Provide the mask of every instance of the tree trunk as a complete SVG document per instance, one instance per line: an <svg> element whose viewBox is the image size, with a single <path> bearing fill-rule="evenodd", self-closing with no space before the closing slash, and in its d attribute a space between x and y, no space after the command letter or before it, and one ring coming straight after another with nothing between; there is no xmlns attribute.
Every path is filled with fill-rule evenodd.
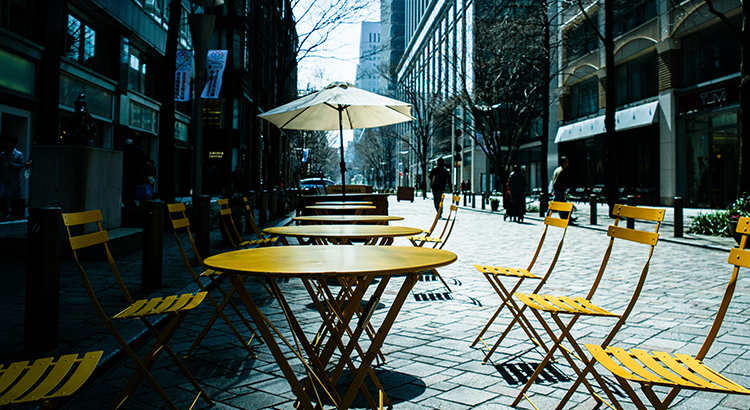
<svg viewBox="0 0 750 410"><path fill-rule="evenodd" d="M176 194L175 183L175 112L174 89L176 56L180 26L181 0L170 0L169 5L171 18L169 22L165 52L161 74L160 100L161 104L159 127L159 151L158 194L159 198L168 203L174 202Z"/></svg>

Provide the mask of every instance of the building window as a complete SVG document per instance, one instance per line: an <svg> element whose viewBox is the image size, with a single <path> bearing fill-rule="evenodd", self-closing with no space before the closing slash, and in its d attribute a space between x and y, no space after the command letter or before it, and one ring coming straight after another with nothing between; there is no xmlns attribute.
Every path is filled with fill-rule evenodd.
<svg viewBox="0 0 750 410"><path fill-rule="evenodd" d="M699 83L718 78L734 73L739 72L741 55L739 42L736 37L724 23L719 23L713 27L685 37L682 42L683 66L683 78L686 86L694 85ZM740 27L739 20L732 20L736 27Z"/></svg>
<svg viewBox="0 0 750 410"><path fill-rule="evenodd" d="M651 53L646 57L617 66L617 105L623 105L657 95L657 71L655 54Z"/></svg>
<svg viewBox="0 0 750 410"><path fill-rule="evenodd" d="M572 118L577 118L596 113L598 110L598 77L593 77L593 78L582 81L576 84L571 87L571 112Z"/></svg>
<svg viewBox="0 0 750 410"><path fill-rule="evenodd" d="M75 61L93 69L95 64L96 44L96 33L93 28L79 19L72 15L68 15L65 57Z"/></svg>
<svg viewBox="0 0 750 410"><path fill-rule="evenodd" d="M0 27L6 29L27 39L31 39L32 15L33 1L4 0L0 0Z"/></svg>
<svg viewBox="0 0 750 410"><path fill-rule="evenodd" d="M614 36L618 36L635 28L656 17L657 13L657 5L655 0L618 0L614 2L614 8L613 12L614 18L614 24L613 28Z"/></svg>
<svg viewBox="0 0 750 410"><path fill-rule="evenodd" d="M598 37L596 31L587 20L582 20L565 31L563 35L563 44L564 54L566 62L570 62L587 54L597 49L598 43ZM594 22L598 21L598 13L595 13L588 17Z"/></svg>
<svg viewBox="0 0 750 410"><path fill-rule="evenodd" d="M146 83L147 65L145 56L137 49L131 46L130 51L128 68L128 84L130 89L140 93L145 94L146 90Z"/></svg>

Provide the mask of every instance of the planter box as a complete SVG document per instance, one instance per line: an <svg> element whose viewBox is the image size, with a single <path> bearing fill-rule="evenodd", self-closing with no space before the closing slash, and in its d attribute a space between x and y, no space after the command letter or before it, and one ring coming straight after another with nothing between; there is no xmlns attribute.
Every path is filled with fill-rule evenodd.
<svg viewBox="0 0 750 410"><path fill-rule="evenodd" d="M408 200L412 202L414 201L414 195L415 189L414 187L400 186L397 189L397 201L404 200Z"/></svg>

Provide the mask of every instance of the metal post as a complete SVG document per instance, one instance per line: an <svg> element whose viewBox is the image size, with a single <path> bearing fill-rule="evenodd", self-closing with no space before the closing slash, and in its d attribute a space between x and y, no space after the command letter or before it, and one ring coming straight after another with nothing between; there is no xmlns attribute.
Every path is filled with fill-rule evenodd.
<svg viewBox="0 0 750 410"><path fill-rule="evenodd" d="M471 193L471 202L472 208L476 208L476 195L475 193Z"/></svg>
<svg viewBox="0 0 750 410"><path fill-rule="evenodd" d="M632 218L627 218L627 220L626 225L628 229L635 229L635 220ZM627 204L630 206L636 206L635 197L632 195L628 195L627 198Z"/></svg>
<svg viewBox="0 0 750 410"><path fill-rule="evenodd" d="M193 199L196 211L195 232L195 236L196 246L202 258L210 257L210 203L211 197L207 195L196 195Z"/></svg>
<svg viewBox="0 0 750 410"><path fill-rule="evenodd" d="M278 190L274 188L270 193L270 204L268 205L269 213L269 220L273 220L277 219L278 215Z"/></svg>
<svg viewBox="0 0 750 410"><path fill-rule="evenodd" d="M674 197L674 236L679 238L683 237L683 201L682 197Z"/></svg>
<svg viewBox="0 0 750 410"><path fill-rule="evenodd" d="M485 191L483 194L482 192L481 209L484 210L486 209L486 202L487 194Z"/></svg>
<svg viewBox="0 0 750 410"><path fill-rule="evenodd" d="M52 350L57 347L58 333L59 303L59 275L61 208L57 207L45 207L43 208L29 208L27 239L26 283L25 296L24 349L32 351L43 351Z"/></svg>
<svg viewBox="0 0 750 410"><path fill-rule="evenodd" d="M596 194L590 194L590 224L592 225L596 225L597 223L597 203L598 199Z"/></svg>
<svg viewBox="0 0 750 410"><path fill-rule="evenodd" d="M466 192L462 192L463 196L463 206L466 207L467 205L467 196Z"/></svg>
<svg viewBox="0 0 750 410"><path fill-rule="evenodd" d="M259 217L257 222L259 226L264 227L268 225L268 193L265 189L259 193L259 201L260 203L258 208L259 210Z"/></svg>
<svg viewBox="0 0 750 410"><path fill-rule="evenodd" d="M150 201L145 201L145 213L143 235L142 258L142 281L141 286L143 290L153 290L162 287L163 247L164 215L164 205L161 201L155 200Z"/></svg>
<svg viewBox="0 0 750 410"><path fill-rule="evenodd" d="M539 197L540 202L539 209L539 216L541 217L545 217L547 212L549 199L546 193L541 193Z"/></svg>

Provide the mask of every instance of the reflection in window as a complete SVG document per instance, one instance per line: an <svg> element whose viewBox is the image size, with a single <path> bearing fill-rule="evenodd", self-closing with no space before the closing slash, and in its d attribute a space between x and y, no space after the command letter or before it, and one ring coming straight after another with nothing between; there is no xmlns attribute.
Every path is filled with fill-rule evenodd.
<svg viewBox="0 0 750 410"><path fill-rule="evenodd" d="M130 49L131 53L129 59L129 71L128 69L129 77L129 88L135 91L142 93L146 93L146 65L145 56L143 56L139 50L131 46Z"/></svg>
<svg viewBox="0 0 750 410"><path fill-rule="evenodd" d="M78 62L90 68L94 68L96 49L96 33L94 29L72 15L68 15L67 33L66 40L65 57Z"/></svg>
<svg viewBox="0 0 750 410"><path fill-rule="evenodd" d="M595 50L598 46L598 37L596 31L587 20L582 20L565 31L563 37L563 47L565 54L565 58L566 62L570 62ZM598 15L595 13L589 17L592 22L598 21Z"/></svg>
<svg viewBox="0 0 750 410"><path fill-rule="evenodd" d="M657 13L657 4L656 0L620 0L614 2L614 27L613 25L614 36L618 36L656 17Z"/></svg>

